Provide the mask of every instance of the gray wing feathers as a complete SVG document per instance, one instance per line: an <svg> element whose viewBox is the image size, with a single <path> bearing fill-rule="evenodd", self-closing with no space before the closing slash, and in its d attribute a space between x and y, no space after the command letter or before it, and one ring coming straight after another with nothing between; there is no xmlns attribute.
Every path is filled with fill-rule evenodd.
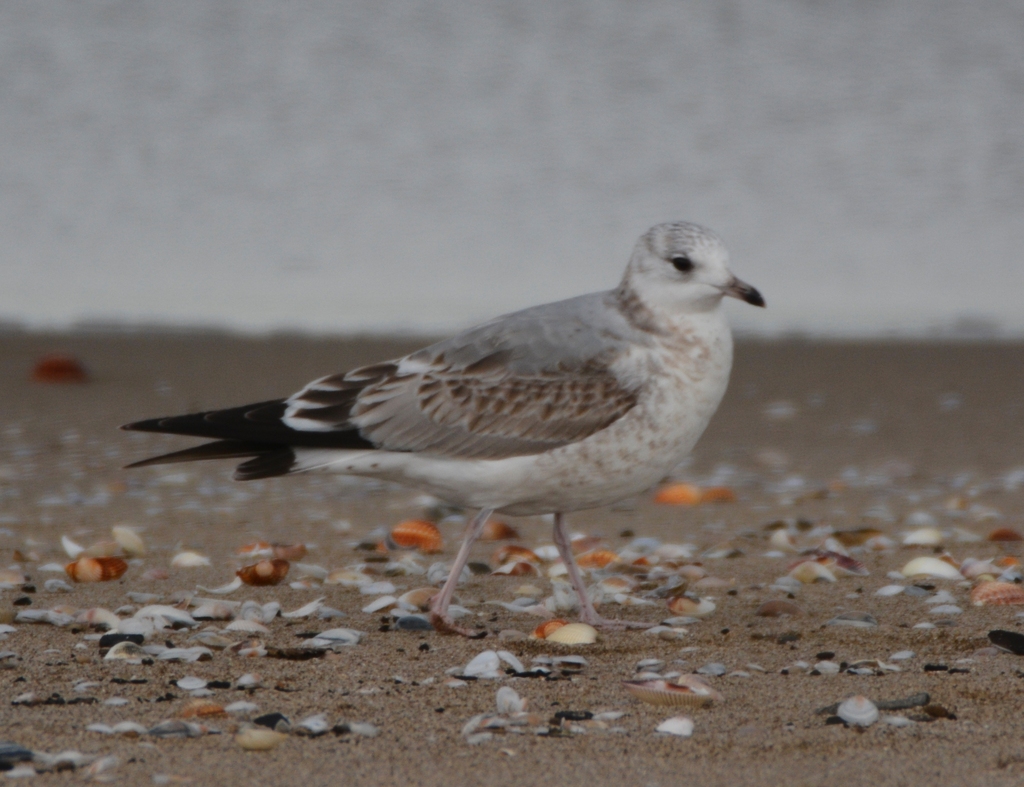
<svg viewBox="0 0 1024 787"><path fill-rule="evenodd" d="M636 392L621 382L612 371L612 365L638 337L602 292L507 315L400 359L317 381L288 401L292 428L324 429L357 428L362 436L384 450L424 452L467 458L496 458L537 453L587 437L623 416L636 402Z"/></svg>

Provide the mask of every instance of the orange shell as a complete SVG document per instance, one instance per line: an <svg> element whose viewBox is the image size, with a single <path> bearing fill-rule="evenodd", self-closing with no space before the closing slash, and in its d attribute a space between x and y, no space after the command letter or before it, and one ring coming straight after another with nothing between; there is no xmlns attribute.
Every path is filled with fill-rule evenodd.
<svg viewBox="0 0 1024 787"><path fill-rule="evenodd" d="M515 561L504 564L491 573L495 575L520 576L539 576L540 572L536 565L532 563L524 561Z"/></svg>
<svg viewBox="0 0 1024 787"><path fill-rule="evenodd" d="M177 715L178 718L222 716L226 715L224 707L210 700L204 699L195 699L186 703L180 710Z"/></svg>
<svg viewBox="0 0 1024 787"><path fill-rule="evenodd" d="M579 567L588 569L593 568L604 568L611 563L619 560L619 556L614 551L603 549L600 549L587 552L579 556L576 560Z"/></svg>
<svg viewBox="0 0 1024 787"><path fill-rule="evenodd" d="M512 561L524 561L532 563L541 563L540 559L532 550L518 545L505 545L497 550L492 556L492 563L500 566Z"/></svg>
<svg viewBox="0 0 1024 787"><path fill-rule="evenodd" d="M737 498L735 493L727 487L711 487L700 491L700 503L727 503L736 502Z"/></svg>
<svg viewBox="0 0 1024 787"><path fill-rule="evenodd" d="M568 621L563 619L552 619L543 622L535 628L530 637L534 639L545 639L554 631L568 624Z"/></svg>
<svg viewBox="0 0 1024 787"><path fill-rule="evenodd" d="M273 555L276 558L290 561L299 560L307 555L307 549L304 543L297 543L295 544L276 544L272 545Z"/></svg>
<svg viewBox="0 0 1024 787"><path fill-rule="evenodd" d="M705 707L715 702L724 702L724 696L692 675L681 675L672 682L663 679L623 681L624 687L632 694L646 703L662 706L684 706L696 708Z"/></svg>
<svg viewBox="0 0 1024 787"><path fill-rule="evenodd" d="M699 602L693 600L683 595L680 595L669 599L667 603L668 609L672 612L678 615L692 615L696 613L700 605Z"/></svg>
<svg viewBox="0 0 1024 787"><path fill-rule="evenodd" d="M439 593L438 589L433 587L423 587L410 590L398 598L401 601L416 607L422 611L428 611L431 599Z"/></svg>
<svg viewBox="0 0 1024 787"><path fill-rule="evenodd" d="M433 523L423 520L410 519L400 523L393 528L390 534L390 539L397 548L416 549L424 553L437 553L443 550L443 542L441 533Z"/></svg>
<svg viewBox="0 0 1024 787"><path fill-rule="evenodd" d="M1024 540L1021 534L1010 528L999 528L994 530L987 536L987 540L999 542L1016 541Z"/></svg>
<svg viewBox="0 0 1024 787"><path fill-rule="evenodd" d="M261 540L250 544L244 545L237 550L236 554L244 556L263 554L270 554L272 549L270 543Z"/></svg>
<svg viewBox="0 0 1024 787"><path fill-rule="evenodd" d="M997 565L1001 567L1019 566L1021 563L1020 559L1014 556L1003 556L992 561Z"/></svg>
<svg viewBox="0 0 1024 787"><path fill-rule="evenodd" d="M479 540L486 541L497 541L517 539L520 537L516 529L504 522L497 520L487 520Z"/></svg>
<svg viewBox="0 0 1024 787"><path fill-rule="evenodd" d="M1011 605L1024 604L1024 586L1013 583L990 581L981 584L972 589L971 594L972 603L977 606L992 605Z"/></svg>
<svg viewBox="0 0 1024 787"><path fill-rule="evenodd" d="M794 616L803 614L801 608L791 602L779 599L764 602L755 610L755 615L766 617L780 617L788 615Z"/></svg>
<svg viewBox="0 0 1024 787"><path fill-rule="evenodd" d="M854 547L862 545L872 538L883 535L882 531L874 528L862 528L858 529L845 531L837 531L831 535L844 546L849 547Z"/></svg>
<svg viewBox="0 0 1024 787"><path fill-rule="evenodd" d="M82 364L71 355L58 353L44 356L38 360L31 373L32 382L63 384L70 383L83 383L88 382L88 374Z"/></svg>
<svg viewBox="0 0 1024 787"><path fill-rule="evenodd" d="M290 568L288 561L279 559L262 560L257 563L238 570L236 574L246 585L258 586L277 585L284 579Z"/></svg>
<svg viewBox="0 0 1024 787"><path fill-rule="evenodd" d="M596 536L580 536L571 540L570 547L573 554L581 554L595 550L603 544L603 538Z"/></svg>
<svg viewBox="0 0 1024 787"><path fill-rule="evenodd" d="M127 562L117 557L88 557L81 558L66 565L65 570L69 577L76 582L88 582L109 581L119 579L127 570L128 566Z"/></svg>
<svg viewBox="0 0 1024 787"><path fill-rule="evenodd" d="M667 485L658 490L654 499L656 503L675 505L695 505L701 501L702 494L700 488L691 484L678 483Z"/></svg>

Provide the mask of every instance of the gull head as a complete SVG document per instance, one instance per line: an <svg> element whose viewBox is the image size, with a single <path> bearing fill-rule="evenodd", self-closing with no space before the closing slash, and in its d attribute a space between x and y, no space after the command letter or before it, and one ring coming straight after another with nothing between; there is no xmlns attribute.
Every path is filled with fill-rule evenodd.
<svg viewBox="0 0 1024 787"><path fill-rule="evenodd" d="M686 222L673 222L655 225L639 239L625 274L623 286L633 292L649 307L661 310L684 312L704 311L716 308L724 296L734 297L756 306L765 307L764 299L756 289L737 278L730 270L728 253L721 239L712 231L699 225Z"/></svg>

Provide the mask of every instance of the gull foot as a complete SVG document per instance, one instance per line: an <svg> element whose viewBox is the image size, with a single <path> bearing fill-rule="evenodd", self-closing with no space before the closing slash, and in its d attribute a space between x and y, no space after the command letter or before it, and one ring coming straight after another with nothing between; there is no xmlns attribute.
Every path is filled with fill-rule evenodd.
<svg viewBox="0 0 1024 787"><path fill-rule="evenodd" d="M462 636L471 639L480 639L486 637L488 633L486 629L469 629L458 626L449 616L440 614L432 610L429 615L429 619L435 630L441 634Z"/></svg>

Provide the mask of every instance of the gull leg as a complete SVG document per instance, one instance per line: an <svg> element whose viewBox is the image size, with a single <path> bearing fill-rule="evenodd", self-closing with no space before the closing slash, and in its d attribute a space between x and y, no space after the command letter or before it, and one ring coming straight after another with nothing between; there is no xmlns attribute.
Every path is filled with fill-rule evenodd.
<svg viewBox="0 0 1024 787"><path fill-rule="evenodd" d="M486 634L460 627L448 616L447 611L455 591L460 574L468 561L471 547L481 534L485 524L495 509L483 509L473 518L467 526L462 543L447 580L439 593L431 599L429 618L436 631L445 634L457 634L473 638L477 638Z"/></svg>
<svg viewBox="0 0 1024 787"><path fill-rule="evenodd" d="M580 620L595 627L608 628L649 628L652 624L636 621L625 621L606 619L598 614L586 592L586 588L580 571L573 556L568 535L565 528L564 514L556 513L553 534L556 547L567 569L572 584L578 596L581 611Z"/></svg>

